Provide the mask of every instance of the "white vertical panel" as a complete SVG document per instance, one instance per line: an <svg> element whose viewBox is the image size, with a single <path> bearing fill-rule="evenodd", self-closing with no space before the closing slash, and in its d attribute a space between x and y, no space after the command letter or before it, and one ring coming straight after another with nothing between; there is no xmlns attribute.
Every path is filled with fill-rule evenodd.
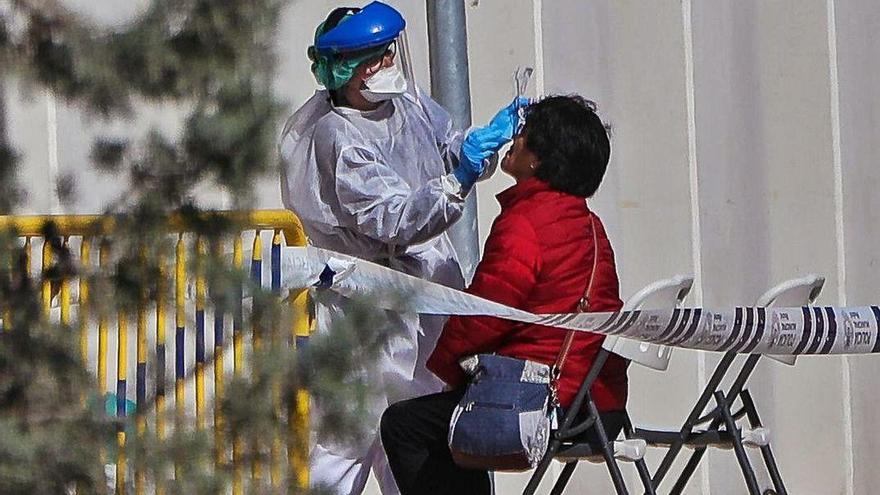
<svg viewBox="0 0 880 495"><path fill-rule="evenodd" d="M771 284L815 270L828 278L822 302L837 302L837 245L835 226L833 134L825 1L790 1L768 2L753 0L719 4L694 3L698 146L702 216L705 305L749 304ZM773 447L791 493L840 493L847 487L844 467L829 468L827 458L845 458L845 429L842 419L841 358L802 358L794 369L767 362L760 363L750 383L762 418L773 432ZM732 452L713 451L709 459L712 493L742 493L745 487ZM822 449L804 448L803 437L805 430L816 436L813 442Z"/></svg>
<svg viewBox="0 0 880 495"><path fill-rule="evenodd" d="M754 22L758 9L753 2L712 4L694 1L692 15L695 65L694 69L697 149L699 160L698 182L701 196L701 224L704 300L705 305L750 304L769 284L766 250L769 234L766 216L766 200L761 171L764 167L760 127L751 124L761 119L760 106L755 94L756 81L760 77L754 56L756 39ZM706 485L708 480L713 493L743 493L744 486L730 451L720 453L721 462L708 462L720 456L713 452L704 457L700 470L691 480L689 486L707 494ZM707 374L711 374L718 361L719 355L704 356ZM666 482L669 490L678 472L677 468ZM682 457L687 458L692 452L685 450Z"/></svg>
<svg viewBox="0 0 880 495"><path fill-rule="evenodd" d="M590 203L606 224L616 255L624 299L652 281L679 273L694 273L692 213L698 198L691 197L691 165L695 158L689 151L688 72L681 1L633 2L544 1L543 22L545 85L548 93L578 93L598 102L600 116L612 125L612 155L605 181ZM641 424L675 426L684 418L697 389L697 353L676 350L667 373L653 372L637 366L631 366L629 410L635 422ZM608 473L603 465L580 464L568 491L575 493L612 493ZM634 493L638 492L633 466L623 463L622 468ZM649 451L649 465L654 469L663 451Z"/></svg>
<svg viewBox="0 0 880 495"><path fill-rule="evenodd" d="M54 188L50 187L50 173L48 157L48 132L45 94L40 90L21 85L19 80L7 80L6 90L7 134L8 142L19 155L18 172L19 185L27 195L14 211L18 214L39 214L51 211Z"/></svg>
<svg viewBox="0 0 880 495"><path fill-rule="evenodd" d="M46 128L47 136L46 165L49 169L49 180L40 186L50 199L47 209L39 213L101 213L112 201L120 199L120 194L126 186L127 177L122 174L105 174L95 171L89 157L92 143L95 137L102 136L117 138L130 138L143 133L148 127L154 125L163 130L168 128L159 121L148 123L139 120L116 119L108 121L93 114L85 112L78 106L69 105L63 98L48 96L46 102L47 116ZM92 1L78 0L70 3L77 10L97 24L108 28L121 25L143 11L148 2L141 0L120 4L107 0ZM55 193L56 180L60 177L69 177L74 180L74 194L69 203L61 204ZM142 105L139 111L160 116L161 112Z"/></svg>
<svg viewBox="0 0 880 495"><path fill-rule="evenodd" d="M535 45L535 25L533 19L533 0L517 0L495 1L466 2L471 99L473 125L485 125L498 110L512 101L514 94L512 75L518 66L536 66ZM494 196L514 184L513 180L499 169L494 177L477 185L480 246L484 244L492 223L501 210ZM534 95L536 87L534 73L529 88L529 95Z"/></svg>
<svg viewBox="0 0 880 495"><path fill-rule="evenodd" d="M694 306L701 306L703 302L702 236L699 177L699 165L696 148L697 136L695 102L696 97L694 71L693 22L692 1L682 0L682 21L684 48L688 135L688 161L690 185L691 211L692 249L694 283L691 300ZM707 493L710 489L710 478L708 463L702 463L694 473L694 481L690 489ZM695 393L701 395L708 376L706 353L697 353L697 361Z"/></svg>
<svg viewBox="0 0 880 495"><path fill-rule="evenodd" d="M847 275L845 221L844 209L842 155L840 136L840 110L838 56L836 25L836 0L826 0L826 17L828 52L828 75L830 99L829 103L831 118L832 151L834 178L833 192L834 196L835 230L837 261L837 287L838 291L836 304L847 306ZM845 493L853 493L854 476L852 403L851 370L850 358L846 356L842 357L841 389L842 396L841 409L843 436L843 463Z"/></svg>
<svg viewBox="0 0 880 495"><path fill-rule="evenodd" d="M880 41L876 34L880 29L880 4L873 0L835 0L836 35L839 90L842 195L846 283L845 290L848 304L877 304L880 299L880 199L880 170L877 166L880 161L880 69L875 61L880 60ZM852 493L872 493L880 481L880 475L873 465L873 460L880 456L880 428L874 415L876 408L876 391L880 382L880 360L875 356L852 356L849 361L853 437L852 466Z"/></svg>
<svg viewBox="0 0 880 495"><path fill-rule="evenodd" d="M47 181L54 192L59 176L59 164L57 106L55 95L50 91L44 91L46 106L47 149L48 167ZM60 204L57 194L53 192L50 196L50 209L48 213L55 214L60 214Z"/></svg>
<svg viewBox="0 0 880 495"><path fill-rule="evenodd" d="M533 15L534 35L535 71L534 75L535 85L535 94L540 95L545 94L544 57L543 22L543 0L533 0Z"/></svg>

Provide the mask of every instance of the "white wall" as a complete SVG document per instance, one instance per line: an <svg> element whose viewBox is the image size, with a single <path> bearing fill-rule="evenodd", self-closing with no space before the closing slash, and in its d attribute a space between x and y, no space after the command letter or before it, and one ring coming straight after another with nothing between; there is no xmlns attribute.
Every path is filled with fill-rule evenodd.
<svg viewBox="0 0 880 495"><path fill-rule="evenodd" d="M578 92L598 102L601 114L613 125L612 160L606 180L592 203L605 222L616 250L624 297L655 279L678 273L693 273L698 281L689 303L712 305L748 304L774 283L814 271L828 278L820 303L876 304L880 286L880 193L880 67L880 4L875 0L657 0L649 2L600 0L467 0L473 120L481 124L512 97L511 73L519 64L536 67L532 93ZM801 358L795 368L761 362L751 383L764 421L774 432L774 448L790 493L867 493L880 479L871 462L880 452L880 428L871 420L880 362L875 356ZM114 193L114 181L88 171L89 134L96 129L143 129L152 123L173 134L175 109L155 109L139 122L100 124L59 102L38 93L24 99L15 84L8 86L10 136L26 156L21 177L31 193L22 213L97 212ZM630 410L637 422L672 426L683 418L718 356L676 350L669 373L662 374L632 369ZM293 111L315 88L305 54L315 26L337 2L300 0L286 11L280 34L278 91ZM743 484L731 452L713 452L688 486L688 493L743 494ZM422 2L391 1L407 16L419 82L429 88L425 9ZM103 0L68 0L108 22L122 22L143 6L146 0L125 4ZM493 195L513 183L501 174L481 186L479 208L482 240L499 209ZM607 474L601 466L580 466L570 491L609 493ZM80 197L73 205L61 205L53 195L52 178L63 172L79 174ZM277 179L271 176L259 184L261 207L280 207ZM499 493L513 493L524 483L525 475L500 476ZM222 205L222 198L206 190L204 196ZM650 453L649 462L655 467L660 453Z"/></svg>
<svg viewBox="0 0 880 495"><path fill-rule="evenodd" d="M689 189L688 115L681 11L676 0L643 3L631 2L543 2L543 39L545 86L548 93L580 93L598 102L600 114L612 125L612 156L605 182L591 203L605 223L616 251L623 298L652 281L678 273L693 273L692 228L692 200ZM631 371L630 407L635 421L645 424L673 424L684 417L699 383L697 353L676 350L668 372L663 375L634 367ZM573 485L586 492L611 493L612 489L604 466L579 466ZM655 464L659 453L652 453L651 462ZM668 388L668 380L677 384ZM659 403L663 407L647 407Z"/></svg>
<svg viewBox="0 0 880 495"><path fill-rule="evenodd" d="M878 28L880 4L863 1L780 1L694 2L686 0L661 2L544 2L543 58L547 90L577 91L597 99L615 128L611 175L594 202L607 221L620 222L609 229L618 251L624 294L629 294L649 279L683 270L695 272L698 280L695 302L701 297L706 305L748 304L773 283L812 271L828 278L820 303L867 303L876 299L877 193L877 76L878 44L868 35ZM869 415L877 359L869 356L854 358L802 358L794 369L763 362L750 382L765 422L771 427L779 465L792 493L867 493L876 473L864 466L877 452L877 431ZM652 422L681 416L682 396L691 395L717 361L717 356L689 356L676 353L673 359L685 372L671 375L675 395L663 395L669 385L633 373L630 406L635 417ZM743 493L742 479L731 452L714 452L688 487L694 493ZM579 468L581 486L590 486L605 474Z"/></svg>
<svg viewBox="0 0 880 495"><path fill-rule="evenodd" d="M840 172L842 181L842 208L839 221L842 227L839 231L843 258L838 268L843 276L841 298L848 304L877 303L880 275L880 256L876 247L880 244L880 188L880 173L877 168L880 154L880 69L874 61L880 60L880 40L875 36L880 28L880 8L876 2L869 0L836 1L835 9L836 55L838 80ZM874 397L880 373L880 361L869 356L847 358L844 371L848 372L850 393L844 397L851 411L851 431L852 485L856 493L867 492L880 481L880 474L869 466L880 450L880 431L873 415L876 403Z"/></svg>
<svg viewBox="0 0 880 495"><path fill-rule="evenodd" d="M693 18L695 58L696 131L706 304L747 303L773 282L814 271L827 276L822 302L838 303L835 179L827 10L824 2L751 2L730 3L716 10L695 1ZM842 360L806 358L794 370L764 362L754 374L752 388L759 403L764 405L762 418L772 430L779 464L793 493L843 493L847 483L845 468L829 469L826 465L829 451L844 457L847 431L843 419ZM713 452L708 461L712 492L723 492L743 481L729 452ZM803 391L819 386L827 400L810 401ZM803 448L802 432L809 431L821 449ZM809 403L810 414L803 413Z"/></svg>

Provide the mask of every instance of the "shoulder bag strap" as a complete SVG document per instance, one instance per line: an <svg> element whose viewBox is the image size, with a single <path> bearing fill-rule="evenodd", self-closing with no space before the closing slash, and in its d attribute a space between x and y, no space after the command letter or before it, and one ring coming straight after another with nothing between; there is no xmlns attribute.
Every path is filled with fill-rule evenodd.
<svg viewBox="0 0 880 495"><path fill-rule="evenodd" d="M594 214L590 211L590 224L593 236L593 265L588 284L583 296L579 301L578 308L579 312L589 312L590 297L597 267L598 255L598 238L595 226ZM575 333L574 331L568 330L556 361L552 369L552 385L555 390L555 383L561 374L563 367L568 355Z"/></svg>

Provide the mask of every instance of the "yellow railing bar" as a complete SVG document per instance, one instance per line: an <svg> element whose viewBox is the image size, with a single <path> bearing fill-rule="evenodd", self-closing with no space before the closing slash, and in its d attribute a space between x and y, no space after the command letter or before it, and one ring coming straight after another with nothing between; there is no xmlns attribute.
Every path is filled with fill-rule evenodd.
<svg viewBox="0 0 880 495"><path fill-rule="evenodd" d="M238 296L233 315L233 372L234 376L239 376L243 370L244 362L244 348L242 322L241 299ZM243 478L244 478L242 461L243 449L243 442L240 435L236 434L233 439L233 495L243 495L244 491ZM233 265L240 272L243 267L243 243L240 234L234 237L233 248Z"/></svg>
<svg viewBox="0 0 880 495"><path fill-rule="evenodd" d="M59 296L60 298L60 316L61 324L65 327L69 327L71 322L71 317L70 313L71 305L70 282L69 276L62 276ZM69 250L69 237L65 236L64 238L63 245L64 251ZM84 357L82 362L86 363L86 357ZM44 263L43 269L45 269L45 265Z"/></svg>
<svg viewBox="0 0 880 495"><path fill-rule="evenodd" d="M185 342L185 283L186 270L185 263L186 259L184 238L182 232L178 237L176 248L175 265L175 320L176 324L175 335L175 403L176 418L178 427L182 424L185 412L185 386L183 364L185 360L184 348ZM181 474L180 465L175 464L175 478L179 479Z"/></svg>
<svg viewBox="0 0 880 495"><path fill-rule="evenodd" d="M252 248L251 275L255 283L260 284L262 276L262 246L261 231L256 229ZM253 455L252 466L252 478L255 483L259 483L262 477L262 463L260 459L261 444L255 440L252 445ZM252 340L254 354L258 354L262 349L262 338L261 334L262 330L259 326L257 315L252 314L251 322Z"/></svg>
<svg viewBox="0 0 880 495"><path fill-rule="evenodd" d="M103 395L107 390L107 363L108 341L108 321L105 309L101 309L99 314L98 335L98 378L99 390L102 395L100 400L103 400ZM109 264L110 247L108 242L105 238L101 243L99 250L99 267L103 270L107 268Z"/></svg>
<svg viewBox="0 0 880 495"><path fill-rule="evenodd" d="M116 221L111 218L99 215L39 215L37 216L0 216L0 230L14 228L20 236L42 236L44 232L44 226L49 221L53 222L58 229L59 233L63 235L94 235L107 233L113 230Z"/></svg>
<svg viewBox="0 0 880 495"><path fill-rule="evenodd" d="M70 280L66 275L62 277L60 284L60 317L62 325L66 327L70 325L71 321L70 308L71 308L70 299ZM65 252L69 247L69 237L64 237L63 245Z"/></svg>
<svg viewBox="0 0 880 495"><path fill-rule="evenodd" d="M309 463L308 454L309 426L309 397L307 391L301 389L296 391L293 403L289 405L288 418L289 418L290 438L288 444L288 452L290 471L295 477L297 488L306 489L309 484ZM295 346L298 338L309 338L311 327L308 308L308 291L304 290L290 296L290 302L292 309L293 321L291 335Z"/></svg>
<svg viewBox="0 0 880 495"><path fill-rule="evenodd" d="M43 237L45 223L52 221L67 247L71 236L82 236L79 261L84 269L90 265L91 237L111 234L116 230L120 217L93 215L51 215L47 216L0 216L0 229L12 229L25 238L25 269L31 273L32 244L31 237ZM237 225L238 230L255 230L253 261L262 264L261 230L274 230L273 245L281 244L280 233L284 234L288 246L305 245L306 238L299 219L288 210L262 210L245 212L214 212L200 215L204 218L222 217ZM292 435L308 437L308 400L304 391L298 391L294 404L288 406L289 412L297 418L290 422L291 437L288 441L289 464L301 487L308 484L307 446ZM189 221L179 215L172 215L167 220L168 232L179 232L175 268L176 322L182 333L186 327L185 303L186 257L183 233L188 230ZM102 393L109 390L107 371L109 322L105 307L99 307L97 363L99 387ZM90 295L90 286L85 269L79 278L79 307L80 353L85 362L88 358L88 330ZM120 310L118 328L118 385L125 383L127 376L127 315ZM163 289L164 280L160 280L156 304L156 327L157 353L166 341L165 328L167 304ZM244 364L244 346L240 315L236 313L233 317L233 368L235 374L241 374ZM242 473L244 446L242 438L233 438L233 494L242 494L244 486ZM146 306L140 304L137 316L137 365L144 365L146 358ZM203 370L196 370L196 413L198 426L203 427L206 397ZM61 323L71 323L70 279L63 276L60 280ZM156 431L160 439L166 436L165 416L166 394L156 392ZM273 486L279 486L281 473L280 466L281 444L279 440L272 444L270 472ZM124 488L126 459L122 448L125 444L125 430L120 430L117 438L120 448L117 464L117 490ZM215 437L218 464L226 461L222 435L223 421L219 409L215 409ZM219 399L223 392L223 351L215 349L215 396ZM176 411L182 420L185 413L185 384L178 378L175 382ZM99 244L99 266L106 270L110 264L110 244L106 237ZM253 445L255 457L252 467L252 475L257 484L262 477L261 445ZM41 289L42 308L48 313L52 300L53 285L44 279ZM202 275L196 282L198 310L205 311L205 283ZM234 240L234 264L240 269L243 265L242 239L238 234ZM53 255L50 242L44 239L42 253L43 271L52 263ZM291 299L298 317L305 308L305 293ZM258 352L262 346L262 328L252 328L254 349ZM295 323L294 335L308 336L308 326ZM135 471L136 493L143 492L144 482ZM137 430L141 435L146 427L145 418L138 417ZM4 308L4 328L11 324L9 308ZM203 254L204 244L199 240L196 248L199 255ZM156 493L162 493L162 487L157 479ZM124 396L118 397L125 408ZM264 326L270 322L256 323Z"/></svg>
<svg viewBox="0 0 880 495"><path fill-rule="evenodd" d="M205 342L205 312L206 286L204 270L205 247L203 238L197 238L196 243L196 313L197 320L195 349L196 359L195 375L196 391L196 425L198 429L204 428L204 419L206 403L206 398L205 394L206 388L204 372Z"/></svg>
<svg viewBox="0 0 880 495"><path fill-rule="evenodd" d="M234 330L233 337L233 356L234 375L240 374L243 368L244 352L244 346L242 328L242 319L240 301L237 301L236 313L233 319ZM243 266L243 243L240 236L235 236L233 248L233 267L240 271Z"/></svg>
<svg viewBox="0 0 880 495"><path fill-rule="evenodd" d="M270 481L273 492L277 492L281 484L282 470L282 439L280 435L280 431L276 431L272 439L272 444L270 450ZM272 383L272 399L276 417L281 417L282 408L281 401L281 382ZM271 321L271 338L274 346L280 345L280 341L281 335L278 321ZM281 230L275 228L272 239L272 252L274 253L276 249L280 249L282 242ZM271 258L271 263L270 270L272 274L273 282L273 290L275 282L274 279L279 267L274 266L276 260L273 254Z"/></svg>
<svg viewBox="0 0 880 495"><path fill-rule="evenodd" d="M81 242L80 251L80 259L81 271L79 281L79 303L78 314L80 337L80 346L82 362L87 364L88 360L88 346L89 298L89 285L87 277L88 267L90 266L91 248L91 243L88 237L83 237Z"/></svg>
<svg viewBox="0 0 880 495"><path fill-rule="evenodd" d="M137 358L136 381L136 393L137 401L136 426L138 439L143 440L146 432L146 417L143 411L145 406L142 402L145 398L147 355L147 289L143 288L140 294L137 309L137 339L136 348ZM144 493L146 480L143 470L143 460L138 460L135 467L135 494L140 495Z"/></svg>
<svg viewBox="0 0 880 495"><path fill-rule="evenodd" d="M128 330L127 313L123 310L118 310L117 327L117 376L116 409L117 420L121 420L126 415L127 365L127 338ZM126 478L126 463L125 448L126 438L124 423L120 421L117 427L117 441L118 447L116 469L116 495L124 495Z"/></svg>
<svg viewBox="0 0 880 495"><path fill-rule="evenodd" d="M159 259L159 279L157 283L156 306L156 347L157 359L156 374L155 423L157 437L161 441L165 440L166 436L165 418L166 384L166 331L167 305L165 291L167 287L167 266L164 260ZM159 472L156 481L156 495L164 495L164 473Z"/></svg>
<svg viewBox="0 0 880 495"><path fill-rule="evenodd" d="M41 285L42 299L42 305L45 316L49 314L51 307L51 281L47 278L44 277ZM45 271L47 267L51 264L52 256L51 246L48 239L44 239L42 250L42 261L41 270Z"/></svg>
<svg viewBox="0 0 880 495"><path fill-rule="evenodd" d="M97 365L99 401L103 406L107 389L107 363L108 341L108 321L105 307L101 306L99 309L98 332ZM107 239L102 239L99 249L99 266L102 271L108 267L109 261L109 244ZM100 454L102 461L106 463L106 451L102 446Z"/></svg>
<svg viewBox="0 0 880 495"><path fill-rule="evenodd" d="M215 465L219 468L225 463L227 458L225 438L223 431L225 427L224 419L222 415L221 404L224 394L224 379L225 369L224 365L225 323L224 314L215 308L214 315L214 341L213 358L214 380L214 431ZM222 254L222 242L214 242L212 249L213 256L219 258ZM219 329L219 338L217 333Z"/></svg>
<svg viewBox="0 0 880 495"><path fill-rule="evenodd" d="M116 228L118 219L112 216L90 215L43 215L39 216L0 216L0 230L12 228L21 236L42 236L44 225L50 221L54 223L60 235L92 235L112 233ZM284 233L288 246L303 245L307 242L300 220L291 211L283 209L257 210L244 212L236 211L221 211L200 215L204 219L216 214L238 224L243 229L271 229L280 228ZM176 214L169 217L167 224L170 232L182 232L188 229L187 221L181 216Z"/></svg>
<svg viewBox="0 0 880 495"><path fill-rule="evenodd" d="M32 264L32 248L31 237L27 236L23 247L25 256L25 272L29 278L31 274Z"/></svg>

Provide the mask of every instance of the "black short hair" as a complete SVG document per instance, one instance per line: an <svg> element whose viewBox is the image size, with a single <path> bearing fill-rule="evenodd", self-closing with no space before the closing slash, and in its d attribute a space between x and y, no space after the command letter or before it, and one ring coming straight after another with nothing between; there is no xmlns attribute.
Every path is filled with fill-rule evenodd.
<svg viewBox="0 0 880 495"><path fill-rule="evenodd" d="M525 110L525 124L523 129L526 147L540 159L540 165L534 174L537 178L549 183L552 188L578 196L587 198L593 195L601 183L607 167L611 151L607 128L596 113L596 104L578 95L553 95L531 104Z"/></svg>

